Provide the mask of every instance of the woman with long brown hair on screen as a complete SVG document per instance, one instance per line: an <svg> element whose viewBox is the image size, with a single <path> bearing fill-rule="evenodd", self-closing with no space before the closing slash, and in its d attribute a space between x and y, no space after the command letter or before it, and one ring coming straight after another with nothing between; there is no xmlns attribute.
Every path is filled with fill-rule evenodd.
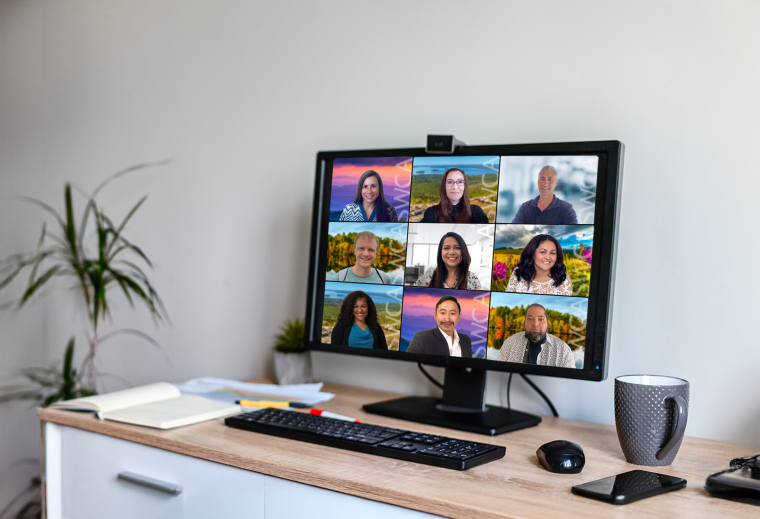
<svg viewBox="0 0 760 519"><path fill-rule="evenodd" d="M469 271L471 260L466 243L460 235L451 231L444 235L439 243L437 258L437 266L429 268L413 285L434 288L438 288L466 290L478 290L482 288L476 275Z"/></svg>
<svg viewBox="0 0 760 519"><path fill-rule="evenodd" d="M488 219L483 210L478 205L470 205L467 178L463 171L457 168L450 168L444 174L439 189L440 202L426 209L422 219L420 223L449 223L453 222L460 223L488 223Z"/></svg>
<svg viewBox="0 0 760 519"><path fill-rule="evenodd" d="M331 339L331 344L364 348L380 349L387 350L388 348L384 332L379 323L376 307L372 299L362 291L355 291L348 294L343 301L337 318L337 322L332 332Z"/></svg>
<svg viewBox="0 0 760 519"><path fill-rule="evenodd" d="M339 221L366 221L389 222L398 222L398 216L395 208L385 200L383 184L381 177L375 170L367 170L361 176L358 183L353 203L347 204L340 214Z"/></svg>
<svg viewBox="0 0 760 519"><path fill-rule="evenodd" d="M521 253L520 259L510 276L506 292L572 296L573 290L572 282L564 264L564 256L560 244L553 236L546 234L540 234L532 238Z"/></svg>

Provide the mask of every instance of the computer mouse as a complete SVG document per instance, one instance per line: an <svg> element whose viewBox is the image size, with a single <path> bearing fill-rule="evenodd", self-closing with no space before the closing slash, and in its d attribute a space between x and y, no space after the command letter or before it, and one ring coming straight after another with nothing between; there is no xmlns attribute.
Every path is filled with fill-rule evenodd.
<svg viewBox="0 0 760 519"><path fill-rule="evenodd" d="M575 474L581 472L585 464L585 458L583 450L580 446L572 442L563 440L556 440L540 446L536 453L537 457L542 466L547 470L551 472L565 474Z"/></svg>

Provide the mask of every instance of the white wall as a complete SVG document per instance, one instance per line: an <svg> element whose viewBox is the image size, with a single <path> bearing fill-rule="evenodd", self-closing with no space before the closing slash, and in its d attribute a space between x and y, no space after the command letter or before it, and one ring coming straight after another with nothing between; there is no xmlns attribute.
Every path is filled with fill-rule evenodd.
<svg viewBox="0 0 760 519"><path fill-rule="evenodd" d="M609 379L601 383L536 378L564 416L613 423L613 377L631 373L668 374L691 380L692 404L687 434L753 446L734 453L743 456L760 447L760 353L752 327L760 311L753 262L760 253L757 237L759 176L754 172L760 132L760 37L755 26L760 14L758 2L506 1L482 2L290 2L132 1L128 2L0 0L0 195L31 194L60 208L65 180L90 191L107 174L140 161L176 157L169 166L123 178L102 193L108 211L120 216L145 192L151 195L127 230L157 264L152 276L174 323L156 331L142 308L132 312L123 300L114 311L114 326L134 326L148 331L164 345L161 353L133 339L116 339L103 349L101 369L125 380L108 380L108 389L158 380L179 381L204 374L243 379L270 373L270 339L282 319L304 313L315 153L321 149L421 146L427 133L452 133L469 143L484 144L619 139L626 144L617 280ZM63 286L27 309L0 313L0 376L5 381L22 366L46 364L59 359L68 336L78 333L81 359L85 325L73 295ZM319 379L422 394L434 392L413 364L314 354ZM38 456L35 414L17 404L0 406L0 506L35 468L7 468L15 459ZM42 217L38 209L3 198L0 204L0 257L33 247ZM513 403L524 410L547 413L543 403L518 381ZM502 374L489 376L488 401L497 403ZM21 288L16 284L0 296L5 302Z"/></svg>

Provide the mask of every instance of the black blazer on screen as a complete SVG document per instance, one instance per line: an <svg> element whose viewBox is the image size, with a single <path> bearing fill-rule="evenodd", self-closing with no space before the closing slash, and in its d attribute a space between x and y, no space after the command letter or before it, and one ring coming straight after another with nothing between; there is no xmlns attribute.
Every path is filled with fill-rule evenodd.
<svg viewBox="0 0 760 519"><path fill-rule="evenodd" d="M447 342L442 333L437 327L436 329L420 331L415 334L409 346L406 351L410 353L418 353L451 356ZM458 332L462 357L472 357L472 349L470 337Z"/></svg>

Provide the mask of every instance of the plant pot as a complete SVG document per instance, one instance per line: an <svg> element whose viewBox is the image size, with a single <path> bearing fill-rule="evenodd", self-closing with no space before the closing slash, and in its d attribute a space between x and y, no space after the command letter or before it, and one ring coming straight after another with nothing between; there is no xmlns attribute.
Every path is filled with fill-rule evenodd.
<svg viewBox="0 0 760 519"><path fill-rule="evenodd" d="M283 385L310 383L312 378L312 369L310 352L296 353L286 353L275 351L274 354L275 372L277 383Z"/></svg>

